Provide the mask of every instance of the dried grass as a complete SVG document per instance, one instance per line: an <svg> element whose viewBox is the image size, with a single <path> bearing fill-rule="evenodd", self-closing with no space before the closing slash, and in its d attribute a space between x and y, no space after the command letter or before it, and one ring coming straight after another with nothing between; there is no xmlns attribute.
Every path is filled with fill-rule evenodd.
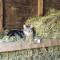
<svg viewBox="0 0 60 60"><path fill-rule="evenodd" d="M36 30L36 35L40 36L47 39L60 39L60 13L54 13L56 14L51 14L47 16L39 17L35 17L29 18L26 22L26 24L30 24L34 26Z"/></svg>

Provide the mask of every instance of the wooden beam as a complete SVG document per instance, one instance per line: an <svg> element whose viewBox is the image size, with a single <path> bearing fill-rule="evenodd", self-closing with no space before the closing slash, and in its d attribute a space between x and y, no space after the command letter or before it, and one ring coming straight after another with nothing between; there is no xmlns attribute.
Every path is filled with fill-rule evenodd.
<svg viewBox="0 0 60 60"><path fill-rule="evenodd" d="M38 0L38 16L42 16L43 14L43 0Z"/></svg>
<svg viewBox="0 0 60 60"><path fill-rule="evenodd" d="M32 44L27 43L23 42L25 43L20 44L20 41L14 42L0 42L0 52L6 52L11 51L15 51L27 49L39 48L43 47L47 47L60 45L60 40L49 40L47 41L43 41L43 42L39 44L35 43L30 43Z"/></svg>
<svg viewBox="0 0 60 60"><path fill-rule="evenodd" d="M3 30L3 2L4 1L0 0L0 32L4 31Z"/></svg>

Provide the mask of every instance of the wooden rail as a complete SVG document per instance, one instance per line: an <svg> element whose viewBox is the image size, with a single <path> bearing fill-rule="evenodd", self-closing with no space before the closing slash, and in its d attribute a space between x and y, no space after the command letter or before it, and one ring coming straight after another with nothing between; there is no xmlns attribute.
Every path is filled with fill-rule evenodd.
<svg viewBox="0 0 60 60"><path fill-rule="evenodd" d="M1 42L0 45L0 52L4 52L13 51L21 50L28 49L39 48L44 47L48 47L53 46L60 45L60 40L49 40L44 42L43 42L39 44L35 43L30 43L32 44L26 43L19 44L21 43L17 41L18 42Z"/></svg>

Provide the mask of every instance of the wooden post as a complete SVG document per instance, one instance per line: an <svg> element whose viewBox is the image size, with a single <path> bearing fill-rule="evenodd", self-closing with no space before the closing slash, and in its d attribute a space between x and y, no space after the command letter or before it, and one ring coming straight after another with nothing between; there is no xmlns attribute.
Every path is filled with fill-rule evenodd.
<svg viewBox="0 0 60 60"><path fill-rule="evenodd" d="M0 32L4 31L3 30L3 2L4 1L0 0Z"/></svg>
<svg viewBox="0 0 60 60"><path fill-rule="evenodd" d="M38 16L42 16L43 14L43 0L38 0Z"/></svg>

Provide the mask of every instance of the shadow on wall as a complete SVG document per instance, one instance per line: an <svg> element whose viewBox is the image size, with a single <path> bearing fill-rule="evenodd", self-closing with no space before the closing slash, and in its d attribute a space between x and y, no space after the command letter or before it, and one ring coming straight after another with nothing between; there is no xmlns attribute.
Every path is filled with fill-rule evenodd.
<svg viewBox="0 0 60 60"><path fill-rule="evenodd" d="M44 6L43 4L44 8L44 15L47 14L54 13L58 11L60 11L60 0L44 0Z"/></svg>

